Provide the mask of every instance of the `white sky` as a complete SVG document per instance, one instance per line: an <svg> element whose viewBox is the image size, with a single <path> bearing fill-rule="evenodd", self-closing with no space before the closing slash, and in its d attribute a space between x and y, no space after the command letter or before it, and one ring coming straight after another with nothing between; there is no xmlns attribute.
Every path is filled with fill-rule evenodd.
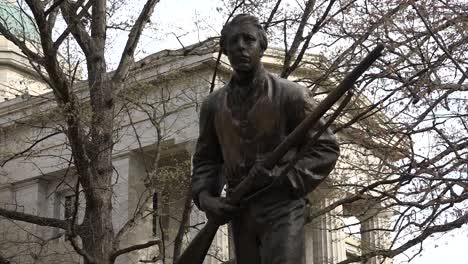
<svg viewBox="0 0 468 264"><path fill-rule="evenodd" d="M219 34L222 24L226 18L220 15L215 8L222 5L219 1L211 0L163 0L156 5L155 14L151 20L157 24L157 29L156 34L145 32L145 36L141 41L139 46L140 50L137 55L137 59L163 49L177 49L181 47L176 38L171 32L173 32L178 35L184 35L181 39L183 45L189 45L205 39L210 36L215 36ZM468 232L466 227L463 229L459 229L438 239L434 238L427 240L424 244L424 250L419 257L414 258L410 263L415 264L464 264L468 263ZM121 34L125 36L116 38L114 50L122 50L126 34ZM142 6L142 0L133 1L134 8L131 12L135 15ZM407 263L407 257L403 256L399 256L394 259L394 264ZM193 22L200 19L203 22L197 23ZM200 31L196 30L200 27Z"/></svg>
<svg viewBox="0 0 468 264"><path fill-rule="evenodd" d="M219 34L222 25L222 21L218 21L220 18L216 11L216 5L217 1L201 0L194 1L184 0L176 1L161 1L157 6L152 20L157 23L157 29L164 39L157 45L153 45L151 38L144 39L141 45L142 49L155 50L181 48L179 43L173 33L180 37L182 44L186 46L205 39L209 36L215 36Z"/></svg>
<svg viewBox="0 0 468 264"><path fill-rule="evenodd" d="M187 46L206 39L206 38L219 35L225 18L216 11L216 7L223 5L219 1L213 0L199 0L195 1L185 0L175 0L177 1L162 0L157 4L151 20L153 24L150 28L144 31L137 50L136 55L137 60L156 52L166 49L177 49L182 48L176 37L177 36L184 46ZM111 31L112 35L117 34L117 37L111 41L112 45L108 47L108 60L112 68L116 66L114 60L119 56L124 47L127 36L126 33ZM132 16L136 16L143 6L144 0L125 0L129 2L129 7L122 11L122 17L128 17L128 13ZM114 56L110 52L119 54Z"/></svg>
<svg viewBox="0 0 468 264"><path fill-rule="evenodd" d="M466 229L458 229L453 232L438 239L428 239L423 245L424 249L420 256L417 257L410 262L412 264L464 264L468 263L468 233ZM407 263L407 257L401 255L394 259L394 264Z"/></svg>

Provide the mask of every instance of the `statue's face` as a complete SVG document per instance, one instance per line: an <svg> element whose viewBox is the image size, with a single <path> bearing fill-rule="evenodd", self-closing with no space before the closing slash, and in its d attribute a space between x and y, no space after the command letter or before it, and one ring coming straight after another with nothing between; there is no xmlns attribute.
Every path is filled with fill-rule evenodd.
<svg viewBox="0 0 468 264"><path fill-rule="evenodd" d="M233 25L227 34L226 41L225 50L231 65L236 72L247 73L255 71L260 66L260 60L263 55L263 51L260 44L260 40L257 28L251 24L244 24L240 25Z"/></svg>

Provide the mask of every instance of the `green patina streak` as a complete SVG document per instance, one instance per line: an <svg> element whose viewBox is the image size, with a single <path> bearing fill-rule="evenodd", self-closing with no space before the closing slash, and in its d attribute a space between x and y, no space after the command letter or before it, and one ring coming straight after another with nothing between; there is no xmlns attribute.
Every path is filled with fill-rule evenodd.
<svg viewBox="0 0 468 264"><path fill-rule="evenodd" d="M31 19L21 8L13 3L9 3L8 1L0 0L0 24L9 30L18 37L25 40L35 42L39 41L39 33L34 22Z"/></svg>

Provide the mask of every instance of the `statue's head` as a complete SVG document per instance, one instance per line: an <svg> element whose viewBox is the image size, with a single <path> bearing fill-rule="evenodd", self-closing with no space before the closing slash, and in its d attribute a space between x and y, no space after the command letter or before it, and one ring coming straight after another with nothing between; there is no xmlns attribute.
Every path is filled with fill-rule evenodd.
<svg viewBox="0 0 468 264"><path fill-rule="evenodd" d="M239 14L224 26L221 32L220 46L222 50L223 54L227 55L226 50L227 43L226 42L227 37L234 27L242 27L246 25L251 25L256 29L256 33L260 42L261 47L264 52L267 49L268 43L266 32L260 24L258 19L254 16L246 14Z"/></svg>
<svg viewBox="0 0 468 264"><path fill-rule="evenodd" d="M235 71L249 72L255 70L260 64L260 60L268 45L266 33L256 17L246 14L240 14L235 17L228 23L224 27L221 32L220 46L224 54L228 56L230 62Z"/></svg>

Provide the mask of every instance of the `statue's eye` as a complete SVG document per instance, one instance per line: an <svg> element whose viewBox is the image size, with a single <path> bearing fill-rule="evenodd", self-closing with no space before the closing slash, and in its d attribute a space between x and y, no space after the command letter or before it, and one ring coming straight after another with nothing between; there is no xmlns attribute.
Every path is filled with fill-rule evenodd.
<svg viewBox="0 0 468 264"><path fill-rule="evenodd" d="M234 44L238 41L238 37L231 37L228 42L232 44Z"/></svg>
<svg viewBox="0 0 468 264"><path fill-rule="evenodd" d="M246 36L245 34L245 39L248 41L252 41L250 42L256 41L256 40L255 36L247 34Z"/></svg>

